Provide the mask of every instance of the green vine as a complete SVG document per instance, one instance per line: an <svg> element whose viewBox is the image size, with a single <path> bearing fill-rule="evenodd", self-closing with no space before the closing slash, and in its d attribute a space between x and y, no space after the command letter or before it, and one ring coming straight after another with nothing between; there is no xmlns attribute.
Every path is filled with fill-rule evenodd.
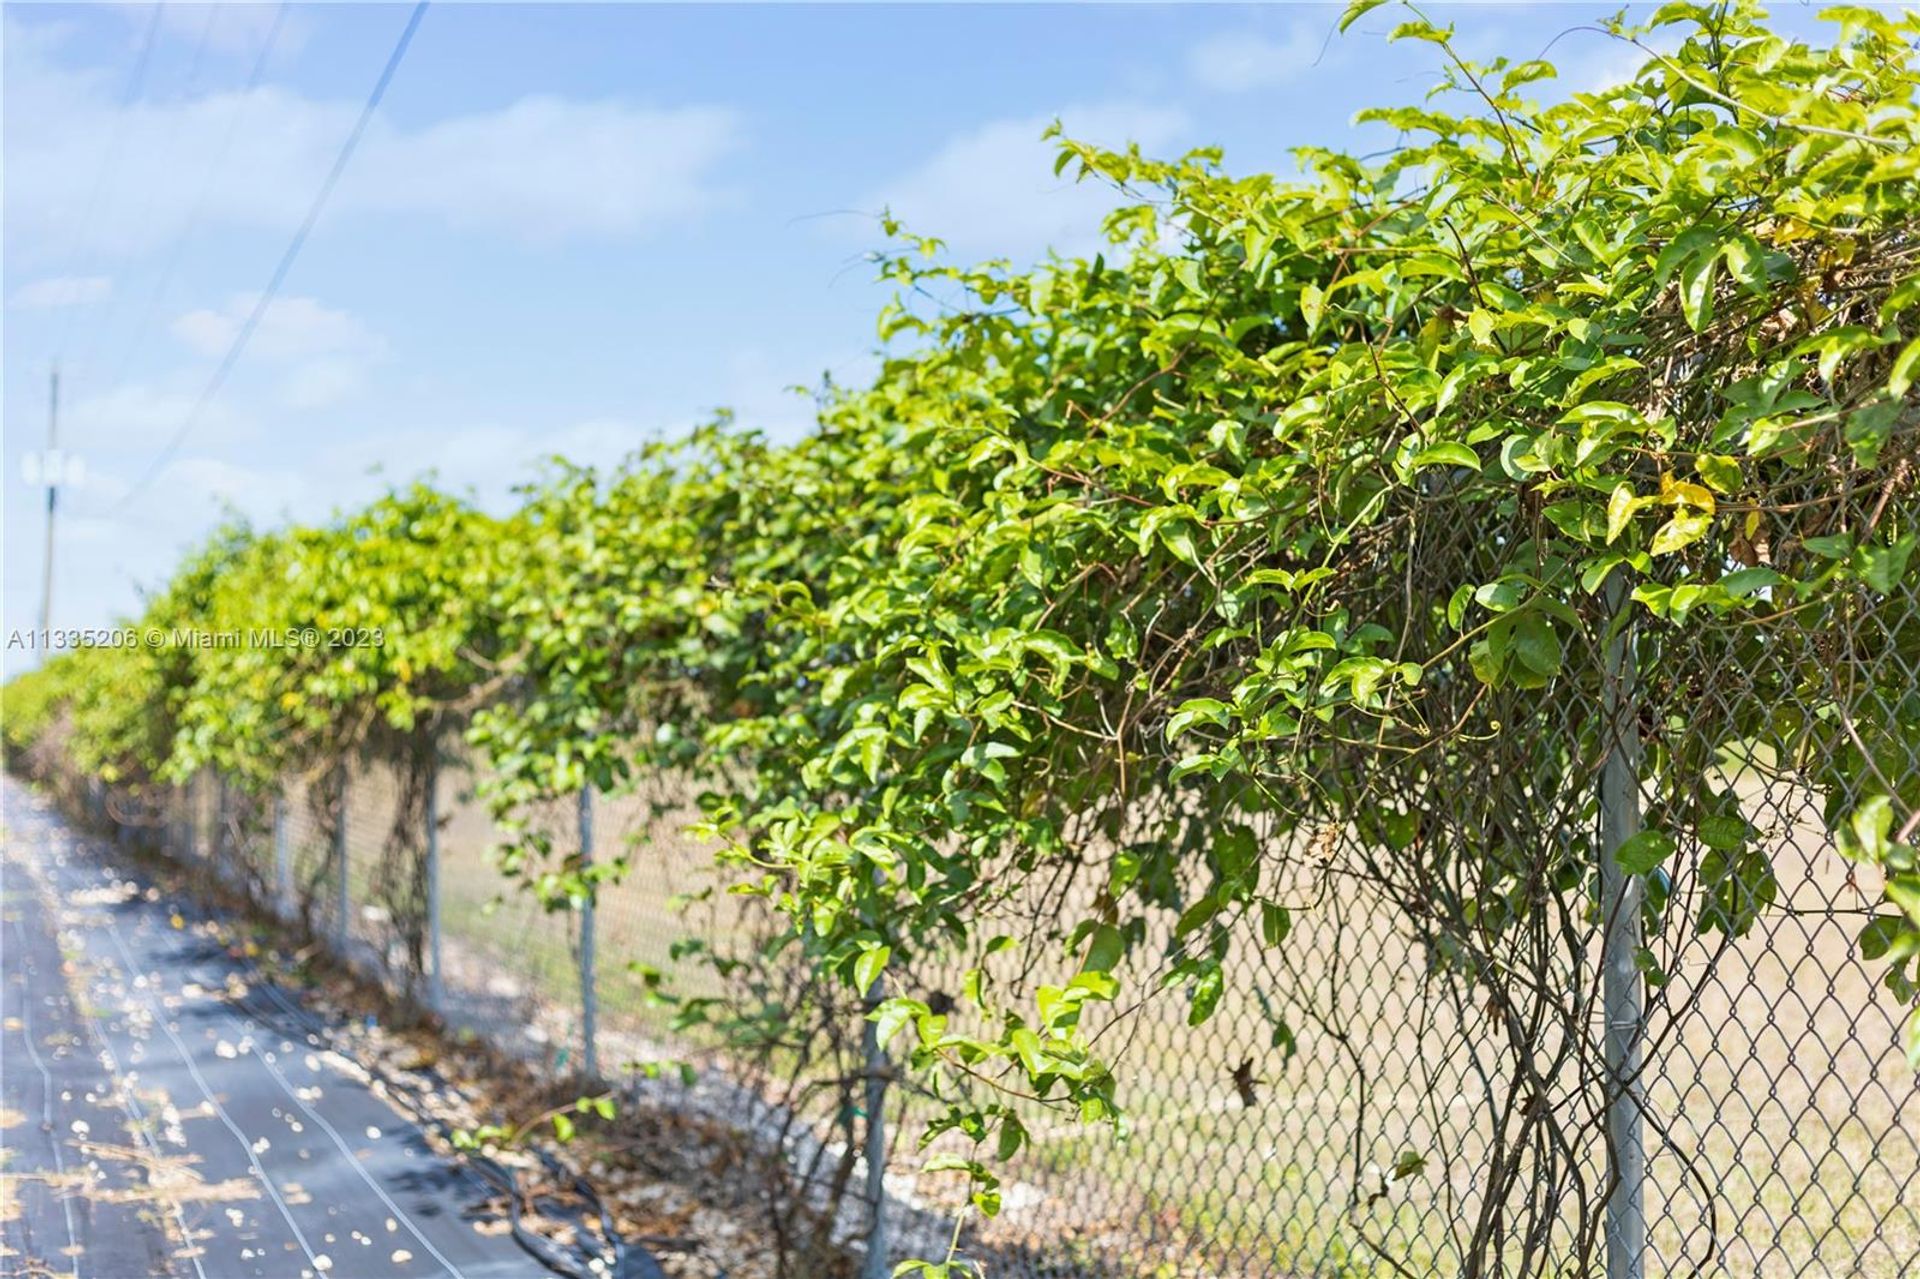
<svg viewBox="0 0 1920 1279"><path fill-rule="evenodd" d="M1604 715L1610 644L1631 654L1645 831L1618 854L1647 884L1645 977L1657 992L1676 953L1707 938L1716 957L1780 899L1769 831L1741 788L1754 776L1811 794L1841 850L1885 885L1859 946L1910 1004L1920 948L1920 723L1913 383L1920 368L1915 18L1839 9L1827 48L1786 39L1753 6L1673 4L1619 38L1670 45L1621 84L1541 107L1524 93L1555 73L1545 62L1466 61L1447 30L1414 13L1394 35L1435 44L1444 78L1426 104L1365 113L1399 140L1378 160L1304 148L1301 182L1231 174L1212 150L1168 161L1061 140L1060 170L1128 192L1100 255L1023 269L950 265L936 241L898 236L878 266L899 292L879 321L890 355L871 386L822 388L817 431L783 447L721 422L612 470L550 474L502 521L417 489L325 528L222 535L148 615L385 627L382 649L74 654L10 685L8 739L26 743L65 714L75 759L104 776L176 776L204 764L263 779L468 718L503 819L588 786L617 792L659 769L692 774L733 886L776 907L795 955L854 989L972 955L957 996L906 981L871 1013L884 1041L910 1030L912 1068L944 1105L932 1128L1015 1155L1027 1141L1015 1103L1065 1105L1090 1122L1119 1116L1125 1078L1098 1031L1164 990L1205 1023L1246 947L1284 954L1294 916L1362 882L1405 918L1429 981L1459 983L1511 1041L1518 1079L1547 1098L1587 1012L1563 996L1599 912L1594 780L1617 740ZM1515 1139L1527 1156L1489 1171L1488 1199L1520 1201L1522 1177L1582 1177L1574 1143L1549 1110ZM598 883L524 823L506 862L557 901ZM1496 1251L1511 1234L1491 1219L1459 1225L1463 1251ZM1063 955L1072 975L1028 988L1005 975ZM979 1207L994 1210L994 1174L963 1158ZM1920 1014L1903 1033L1920 1064Z"/></svg>

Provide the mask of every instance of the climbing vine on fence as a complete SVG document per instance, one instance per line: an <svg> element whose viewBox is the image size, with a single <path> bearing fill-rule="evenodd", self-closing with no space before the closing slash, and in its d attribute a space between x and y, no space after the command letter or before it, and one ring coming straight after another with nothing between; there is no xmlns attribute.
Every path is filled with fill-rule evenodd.
<svg viewBox="0 0 1920 1279"><path fill-rule="evenodd" d="M152 607L153 616L383 626L383 649L73 654L10 686L8 738L17 746L61 723L77 760L112 777L175 776L203 763L260 778L469 720L501 814L664 767L703 778L704 827L740 889L775 904L807 962L859 989L938 954L1070 956L1071 978L1028 989L981 962L955 1000L903 983L872 1014L948 1106L936 1123L1012 1156L1026 1139L1010 1099L1045 1099L1100 1120L1123 1110L1126 1076L1087 1033L1156 988L1205 1022L1229 985L1236 948L1280 948L1313 895L1281 890L1279 866L1343 864L1403 912L1422 972L1470 984L1522 1042L1541 933L1597 915L1593 780L1621 736L1601 708L1618 686L1606 653L1628 653L1646 710L1631 727L1646 826L1617 856L1648 883L1646 981L1665 982L1664 935L1737 939L1780 894L1762 819L1741 801L1742 776L1784 777L1817 795L1839 846L1885 888L1859 941L1898 1001L1912 1002L1920 935L1920 728L1913 383L1920 374L1914 18L1840 9L1824 48L1775 34L1752 6L1677 4L1606 37L1639 46L1639 71L1598 92L1556 93L1544 61L1466 61L1446 29L1409 10L1394 37L1431 43L1442 81L1425 103L1365 113L1395 144L1370 160L1308 147L1299 181L1233 174L1212 150L1169 161L1060 140L1059 171L1122 192L1101 253L1028 267L958 265L899 226L878 267L899 293L879 319L889 355L869 386L822 388L817 429L782 445L722 422L609 470L549 473L504 523L420 488L320 528L222 535ZM505 861L556 901L593 890L529 825ZM986 1212L997 1202L986 1159L958 1161ZM1579 1162L1543 1131L1535 1160ZM1907 1019L1906 1050L1920 1063L1920 1017ZM998 931L1016 899L1027 927Z"/></svg>

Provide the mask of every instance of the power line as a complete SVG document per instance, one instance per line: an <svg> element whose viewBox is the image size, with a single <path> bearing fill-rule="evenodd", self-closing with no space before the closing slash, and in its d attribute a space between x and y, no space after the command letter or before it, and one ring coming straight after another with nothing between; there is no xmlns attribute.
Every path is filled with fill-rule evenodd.
<svg viewBox="0 0 1920 1279"><path fill-rule="evenodd" d="M417 2L361 112L301 224L286 249L259 299L237 332L232 343L184 421L144 475L116 504L114 510L124 508L151 484L194 427L200 414L221 388L272 303L385 94L429 6L428 0Z"/></svg>
<svg viewBox="0 0 1920 1279"><path fill-rule="evenodd" d="M163 5L155 2L143 39L141 48L124 90L100 168L79 217L72 223L74 234L73 244L75 253L85 253L85 265L76 278L83 279L91 275L98 251L87 244L95 214L109 178L116 168L119 154L124 143L128 120L143 88L161 21ZM73 335L78 308L74 308L64 326L54 352L62 354Z"/></svg>
<svg viewBox="0 0 1920 1279"><path fill-rule="evenodd" d="M119 310L121 291L115 288L106 297L103 308L89 326L91 330L84 345L75 352L63 352L75 356L71 364L90 372L95 351L108 333ZM219 11L217 7L210 6L183 85L183 92L190 93L197 84L202 64ZM157 184L150 181L137 184L146 191L139 219L140 224L146 223L151 215Z"/></svg>
<svg viewBox="0 0 1920 1279"><path fill-rule="evenodd" d="M113 377L103 387L118 386L123 382L146 338L195 227L201 219L215 179L231 151L248 103L262 81L289 8L284 1L277 7L275 16L256 57L249 77L239 95L224 136L206 172L199 191L157 277L142 317L134 329ZM209 14L218 14L218 8L212 8Z"/></svg>
<svg viewBox="0 0 1920 1279"><path fill-rule="evenodd" d="M55 536L58 488L63 477L58 444L59 371L56 364L50 369L49 390L48 446L42 465L46 483L45 531L42 592L40 610L40 628L43 633L42 645L49 643L43 636L51 627L51 616L55 562Z"/></svg>

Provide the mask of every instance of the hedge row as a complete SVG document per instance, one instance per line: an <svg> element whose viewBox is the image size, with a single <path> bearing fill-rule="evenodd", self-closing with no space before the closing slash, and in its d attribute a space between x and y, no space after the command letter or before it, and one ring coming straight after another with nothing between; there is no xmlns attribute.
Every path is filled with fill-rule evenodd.
<svg viewBox="0 0 1920 1279"><path fill-rule="evenodd" d="M859 987L931 950L1073 956L1074 980L1029 990L969 980L966 1023L907 994L877 1008L884 1034L911 1026L914 1065L955 1104L940 1122L1014 1153L1024 1136L998 1088L1112 1115L1120 1082L1081 1028L1084 1009L1116 1002L1122 972L1148 969L1203 1022L1221 996L1235 948L1285 945L1292 911L1273 869L1282 852L1322 838L1357 847L1425 945L1424 966L1494 983L1500 946L1551 896L1593 898L1592 779L1618 728L1610 663L1628 654L1657 713L1640 726L1646 831L1619 854L1657 890L1689 875L1701 891L1689 925L1738 935L1774 897L1771 865L1726 761L1758 761L1815 789L1846 852L1884 873L1887 900L1862 941L1903 999L1920 942L1920 875L1913 864L1920 631L1906 578L1920 518L1912 492L1920 344L1914 18L1843 10L1826 48L1787 40L1750 7L1675 4L1621 38L1647 54L1630 80L1541 107L1525 96L1547 63L1463 60L1446 30L1413 16L1396 35L1434 43L1446 83L1425 105L1367 112L1399 136L1384 156L1302 150L1303 180L1231 175L1208 150L1168 162L1062 140L1059 167L1128 194L1095 258L961 268L898 229L880 268L900 289L879 323L890 354L871 386L826 389L813 433L779 445L723 422L610 469L549 472L504 517L419 486L318 527L224 531L150 603L140 624L201 629L377 628L378 646L91 650L59 658L8 686L7 738L16 749L58 724L82 767L133 785L210 766L259 783L370 753L414 762L456 732L485 755L504 815L588 784L615 792L649 769L703 778L706 829L741 889L776 902L802 955ZM508 861L555 897L592 890L531 832ZM1058 910L1023 936L981 936L996 901L1039 893ZM1648 893L1652 932L1674 924L1675 893ZM980 1205L993 1207L992 1172L973 1165Z"/></svg>

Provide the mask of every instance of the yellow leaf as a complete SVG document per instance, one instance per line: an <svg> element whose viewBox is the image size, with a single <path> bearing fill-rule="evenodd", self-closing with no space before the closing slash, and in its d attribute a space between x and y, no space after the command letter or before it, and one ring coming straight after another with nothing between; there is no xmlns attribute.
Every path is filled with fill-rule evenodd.
<svg viewBox="0 0 1920 1279"><path fill-rule="evenodd" d="M1697 508L1708 515L1712 515L1717 509L1716 499L1711 491L1702 485L1687 481L1681 481L1674 484L1674 495L1683 504Z"/></svg>
<svg viewBox="0 0 1920 1279"><path fill-rule="evenodd" d="M1607 510L1607 544L1613 543L1625 529L1642 501L1635 496L1632 486L1622 481L1613 491L1609 499Z"/></svg>
<svg viewBox="0 0 1920 1279"><path fill-rule="evenodd" d="M1712 525L1708 515L1688 510L1681 510L1656 532L1650 547L1650 553L1656 556L1668 554L1679 550L1702 537Z"/></svg>
<svg viewBox="0 0 1920 1279"><path fill-rule="evenodd" d="M1302 317L1310 333L1318 329L1324 310L1325 294L1316 284L1308 283L1302 287L1299 302Z"/></svg>
<svg viewBox="0 0 1920 1279"><path fill-rule="evenodd" d="M1668 473L1661 477L1661 500L1664 504L1697 508L1709 516L1716 511L1716 501L1712 493L1706 488L1690 481L1677 481Z"/></svg>

